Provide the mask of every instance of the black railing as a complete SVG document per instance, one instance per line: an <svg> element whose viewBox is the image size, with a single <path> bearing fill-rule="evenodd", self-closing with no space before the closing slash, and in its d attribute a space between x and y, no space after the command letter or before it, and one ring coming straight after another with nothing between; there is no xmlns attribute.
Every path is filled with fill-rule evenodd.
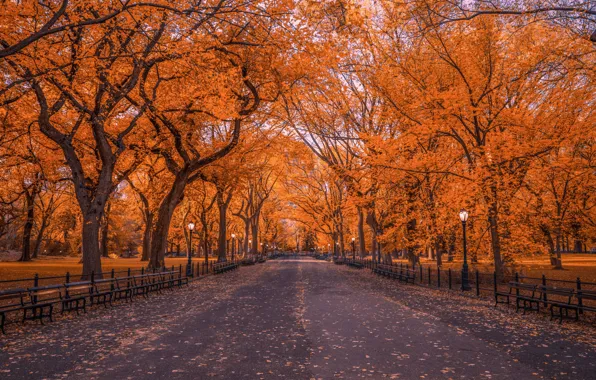
<svg viewBox="0 0 596 380"><path fill-rule="evenodd" d="M64 275L45 276L41 276L36 272L33 277L3 280L0 280L0 290L14 288L26 288L59 284L65 284L78 281L82 277L82 273L72 273L67 271ZM175 271L175 265L170 268L151 269L141 268L134 269L130 268L119 270L113 270L99 273L91 272L90 281L101 278L108 278L129 277L134 275L150 273L156 273L162 271ZM196 277L213 273L213 269L214 261L210 261L206 264L205 262L195 262L191 267L191 277ZM185 271L186 267L183 263L178 266L178 271Z"/></svg>
<svg viewBox="0 0 596 380"><path fill-rule="evenodd" d="M589 306L592 310L596 305L596 301L582 299L580 291L596 291L596 283L584 281L579 277L574 280L567 280L551 278L547 278L544 274L540 277L525 276L518 273L504 274L498 277L496 272L481 272L477 270L471 270L469 276L470 292L463 292L479 297L494 298L497 292L507 292L509 288L509 282L520 282L534 285L573 288L577 296L577 300L581 314L583 306ZM349 258L348 262L356 262L371 270L383 265L389 267L393 272L400 273L410 270L415 270L417 274L413 284L449 291L461 291L461 270L450 269L440 269L422 265L412 266L402 262L389 264L385 263L379 263L369 259L358 259L354 260ZM546 294L543 294L544 304L547 304Z"/></svg>

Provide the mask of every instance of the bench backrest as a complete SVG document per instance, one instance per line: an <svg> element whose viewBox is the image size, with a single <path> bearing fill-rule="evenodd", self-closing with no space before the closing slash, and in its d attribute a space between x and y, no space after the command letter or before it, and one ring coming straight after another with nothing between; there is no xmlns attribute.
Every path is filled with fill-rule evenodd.
<svg viewBox="0 0 596 380"><path fill-rule="evenodd" d="M590 290L578 290L576 294L577 298L587 299L590 300L596 300L596 291Z"/></svg>
<svg viewBox="0 0 596 380"><path fill-rule="evenodd" d="M92 285L92 292L98 293L101 291L109 290L113 290L116 286L117 280L116 278L104 278L106 279L95 280L93 284Z"/></svg>
<svg viewBox="0 0 596 380"><path fill-rule="evenodd" d="M572 288L561 288L546 286L542 285L538 287L538 291L544 295L550 296L551 295L559 296L566 299L567 303L571 303L571 300L574 294L574 289Z"/></svg>
<svg viewBox="0 0 596 380"><path fill-rule="evenodd" d="M26 290L21 288L13 289L2 291L0 291L0 310L12 308L18 306L24 306L28 294Z"/></svg>
<svg viewBox="0 0 596 380"><path fill-rule="evenodd" d="M79 282L73 282L64 284L65 292L65 297L70 298L74 296L89 293L91 292L93 287L91 281L81 281Z"/></svg>
<svg viewBox="0 0 596 380"><path fill-rule="evenodd" d="M135 284L134 276L129 276L125 277L120 277L116 278L116 282L115 285L117 289L122 290L130 288Z"/></svg>
<svg viewBox="0 0 596 380"><path fill-rule="evenodd" d="M33 304L45 302L60 300L63 298L64 285L50 285L48 286L34 287L28 289L29 296Z"/></svg>
<svg viewBox="0 0 596 380"><path fill-rule="evenodd" d="M531 292L532 296L535 294L537 286L532 284L527 284L516 282L510 282L509 285L510 288L509 293L512 293L514 289L517 292L525 291L526 292Z"/></svg>

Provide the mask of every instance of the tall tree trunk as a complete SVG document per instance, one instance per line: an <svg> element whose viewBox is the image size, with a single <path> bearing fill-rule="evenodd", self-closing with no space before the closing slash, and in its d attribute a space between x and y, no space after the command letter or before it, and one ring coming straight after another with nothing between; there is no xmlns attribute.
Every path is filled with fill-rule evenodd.
<svg viewBox="0 0 596 380"><path fill-rule="evenodd" d="M218 201L219 220L218 243L218 262L226 261L227 245L227 213L228 203L222 201Z"/></svg>
<svg viewBox="0 0 596 380"><path fill-rule="evenodd" d="M501 254L501 248L498 225L498 214L496 202L490 205L489 210L489 215L488 219L490 228L491 242L492 253L493 252L495 271L499 277L503 274L503 268Z"/></svg>
<svg viewBox="0 0 596 380"><path fill-rule="evenodd" d="M256 255L259 251L259 241L258 237L259 229L260 213L260 209L259 209L255 211L255 212L252 216L250 222L251 226L252 242L251 253Z"/></svg>
<svg viewBox="0 0 596 380"><path fill-rule="evenodd" d="M248 219L243 219L244 225L244 232L243 249L243 253L245 254L249 252L249 242L250 228L250 224Z"/></svg>
<svg viewBox="0 0 596 380"><path fill-rule="evenodd" d="M442 235L438 235L434 242L436 257L437 263L437 267L441 268L442 264L442 260L443 248L444 244Z"/></svg>
<svg viewBox="0 0 596 380"><path fill-rule="evenodd" d="M36 258L39 256L42 243L45 231L48 225L48 217L43 217L42 220L35 242L34 250L33 251L32 258Z"/></svg>
<svg viewBox="0 0 596 380"><path fill-rule="evenodd" d="M109 215L111 207L111 203L108 203L102 222L101 231L101 240L100 244L101 256L105 258L109 258L109 249L108 245L109 237Z"/></svg>
<svg viewBox="0 0 596 380"><path fill-rule="evenodd" d="M23 235L22 254L20 259L18 260L22 262L31 261L31 238L34 220L34 199L35 195L26 190L25 193L26 206L27 210L27 215L23 229Z"/></svg>
<svg viewBox="0 0 596 380"><path fill-rule="evenodd" d="M171 221L174 211L181 200L188 180L188 174L184 171L180 171L176 176L168 193L161 203L158 211L157 218L153 229L151 243L151 251L148 268L163 268L165 265L165 253L167 249L167 240Z"/></svg>
<svg viewBox="0 0 596 380"><path fill-rule="evenodd" d="M142 252L141 261L149 261L151 245L152 228L153 222L153 213L149 211L145 211L145 225L143 235L143 239Z"/></svg>
<svg viewBox="0 0 596 380"><path fill-rule="evenodd" d="M345 258L345 251L344 230L344 226L343 213L341 209L341 208L338 209L339 221L339 231L338 231L340 246L340 250L341 256Z"/></svg>
<svg viewBox="0 0 596 380"><path fill-rule="evenodd" d="M360 257L363 257L366 249L365 233L364 228L364 212L361 207L357 207L358 219L358 239L359 245L358 243Z"/></svg>
<svg viewBox="0 0 596 380"><path fill-rule="evenodd" d="M376 217L373 210L369 210L367 213L366 221L370 228L372 232L372 246L371 244L372 257L373 261L379 261L380 256L379 258L377 255L378 246L377 237L377 224Z"/></svg>
<svg viewBox="0 0 596 380"><path fill-rule="evenodd" d="M102 278L102 272L99 242L100 226L101 214L95 210L83 215L82 235L83 239L82 244L83 255L82 259L83 265L83 274L80 280L89 280L92 272L94 274L94 278L98 279Z"/></svg>

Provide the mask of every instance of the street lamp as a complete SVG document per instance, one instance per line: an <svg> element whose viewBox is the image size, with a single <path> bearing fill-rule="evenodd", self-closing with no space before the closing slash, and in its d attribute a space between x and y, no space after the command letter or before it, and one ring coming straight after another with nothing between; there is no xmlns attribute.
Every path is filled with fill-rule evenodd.
<svg viewBox="0 0 596 380"><path fill-rule="evenodd" d="M231 258L232 262L234 261L234 257L236 242L236 236L233 232L231 235L232 239L232 247Z"/></svg>
<svg viewBox="0 0 596 380"><path fill-rule="evenodd" d="M188 224L189 234L189 250L188 254L187 273L187 277L190 277L192 274L192 236L195 226L196 225L192 222Z"/></svg>
<svg viewBox="0 0 596 380"><path fill-rule="evenodd" d="M353 259L354 264L355 262L355 237L352 237L351 241L352 243Z"/></svg>
<svg viewBox="0 0 596 380"><path fill-rule="evenodd" d="M464 254L463 258L462 275L462 291L467 291L471 289L469 283L469 272L467 260L467 251L466 228L466 223L468 219L469 215L468 211L462 209L459 214L460 219L462 223L463 233L463 254Z"/></svg>

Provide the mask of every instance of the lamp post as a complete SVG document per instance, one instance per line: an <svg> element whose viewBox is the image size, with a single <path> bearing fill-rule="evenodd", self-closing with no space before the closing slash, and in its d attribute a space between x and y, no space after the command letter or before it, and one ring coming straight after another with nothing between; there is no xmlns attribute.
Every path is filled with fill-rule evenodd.
<svg viewBox="0 0 596 380"><path fill-rule="evenodd" d="M352 254L353 262L355 262L355 237L352 237L351 241L352 245Z"/></svg>
<svg viewBox="0 0 596 380"><path fill-rule="evenodd" d="M189 234L189 250L188 254L187 273L187 277L190 277L192 274L192 236L195 226L196 225L192 222L188 224Z"/></svg>
<svg viewBox="0 0 596 380"><path fill-rule="evenodd" d="M467 251L466 228L466 223L468 219L469 215L468 211L462 209L459 214L460 219L462 223L463 233L463 254L462 279L462 291L468 291L471 289L469 283L469 272L467 260Z"/></svg>
<svg viewBox="0 0 596 380"><path fill-rule="evenodd" d="M232 263L234 260L235 249L236 243L235 245L236 240L236 236L233 232L231 235L232 239L232 244L231 257Z"/></svg>

